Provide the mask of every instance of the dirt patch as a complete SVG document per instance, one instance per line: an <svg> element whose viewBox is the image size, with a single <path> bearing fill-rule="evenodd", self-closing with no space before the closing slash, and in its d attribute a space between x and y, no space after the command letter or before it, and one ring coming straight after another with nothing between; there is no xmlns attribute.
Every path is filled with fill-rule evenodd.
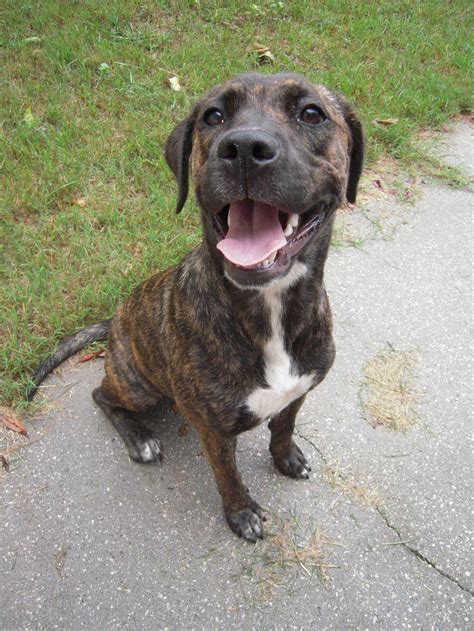
<svg viewBox="0 0 474 631"><path fill-rule="evenodd" d="M338 209L332 239L332 244L334 248L355 247L362 248L367 241L378 239L388 240L393 239L401 225L411 220L414 212L414 204L419 198L421 191L421 182L418 177L406 173L394 159L384 156L372 166L365 169L360 182L356 205L347 204Z"/></svg>
<svg viewBox="0 0 474 631"><path fill-rule="evenodd" d="M423 392L417 387L415 372L418 362L418 356L415 350L401 351L390 348L385 348L374 356L366 365L360 393L362 410L367 421L374 427L382 427L395 431L406 431L419 424L418 405Z"/></svg>
<svg viewBox="0 0 474 631"><path fill-rule="evenodd" d="M422 181L418 175L410 173L402 166L400 162L389 156L383 155L377 162L364 170L359 186L358 197L358 205L362 207L369 205L375 201L380 201L414 203L418 198L420 194Z"/></svg>

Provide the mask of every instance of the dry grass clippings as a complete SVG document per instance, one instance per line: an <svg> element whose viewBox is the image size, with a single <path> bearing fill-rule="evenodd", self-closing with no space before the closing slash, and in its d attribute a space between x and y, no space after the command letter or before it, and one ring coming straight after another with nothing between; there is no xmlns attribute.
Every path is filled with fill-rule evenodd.
<svg viewBox="0 0 474 631"><path fill-rule="evenodd" d="M383 496L379 490L375 488L371 488L362 481L356 480L355 476L349 471L347 467L342 467L337 463L324 465L323 471L326 478L332 487L340 493L349 497L358 503L365 506L376 507L380 507L384 502Z"/></svg>
<svg viewBox="0 0 474 631"><path fill-rule="evenodd" d="M266 538L257 544L250 561L244 568L244 574L250 582L243 586L247 598L260 604L269 602L278 591L282 589L289 591L294 590L296 581L302 579L310 580L315 576L319 578L324 587L328 587L330 583L329 569L339 567L328 562L327 554L329 546L335 545L320 528L313 528L308 536L308 528L304 533L298 519L292 518L285 520L273 516L267 523Z"/></svg>
<svg viewBox="0 0 474 631"><path fill-rule="evenodd" d="M418 363L418 356L416 351L400 351L390 348L386 348L375 355L366 365L361 390L361 405L367 421L374 427L382 427L395 431L407 431L419 423L417 407L423 392L416 386L415 370Z"/></svg>

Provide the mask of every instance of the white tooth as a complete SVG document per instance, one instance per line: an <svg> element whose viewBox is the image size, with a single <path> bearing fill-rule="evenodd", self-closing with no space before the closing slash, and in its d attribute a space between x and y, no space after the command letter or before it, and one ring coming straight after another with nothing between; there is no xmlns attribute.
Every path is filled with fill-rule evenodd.
<svg viewBox="0 0 474 631"><path fill-rule="evenodd" d="M293 227L288 223L284 231L284 235L287 237L291 235L293 231Z"/></svg>
<svg viewBox="0 0 474 631"><path fill-rule="evenodd" d="M276 254L276 252L271 255L270 256L268 260L269 260L269 261L271 265L275 260L277 252Z"/></svg>
<svg viewBox="0 0 474 631"><path fill-rule="evenodd" d="M288 221L288 224L294 228L295 228L298 226L299 220L299 215L297 214L290 214Z"/></svg>

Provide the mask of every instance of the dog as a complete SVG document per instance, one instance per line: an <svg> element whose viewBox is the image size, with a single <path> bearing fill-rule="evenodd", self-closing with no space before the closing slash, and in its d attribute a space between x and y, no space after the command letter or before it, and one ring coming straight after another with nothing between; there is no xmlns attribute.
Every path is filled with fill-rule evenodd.
<svg viewBox="0 0 474 631"><path fill-rule="evenodd" d="M187 199L190 173L201 212L204 240L176 266L156 275L137 288L113 318L84 329L61 344L56 353L40 366L34 377L35 388L53 367L93 340L108 337L104 379L92 397L121 435L133 460L144 464L162 459L162 447L157 435L140 421L140 413L171 399L184 419L197 429L204 451L213 471L229 527L251 543L263 537L264 512L243 482L236 465L236 436L267 420L271 434L270 451L277 469L287 477L308 479L310 466L292 437L297 413L309 391L322 381L335 358L331 313L323 277L336 209L345 201L354 202L363 162L364 142L362 127L349 103L341 96L296 74L261 75L244 73L210 90L194 107L188 117L177 125L166 142L165 157L178 182L177 212L181 211Z"/></svg>

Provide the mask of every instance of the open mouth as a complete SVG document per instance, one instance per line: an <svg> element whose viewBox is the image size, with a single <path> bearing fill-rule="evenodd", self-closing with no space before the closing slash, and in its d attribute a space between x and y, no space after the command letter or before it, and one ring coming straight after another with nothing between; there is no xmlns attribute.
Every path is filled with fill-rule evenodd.
<svg viewBox="0 0 474 631"><path fill-rule="evenodd" d="M213 217L215 228L219 238L217 248L224 256L227 262L240 269L250 271L282 270L286 268L291 258L299 251L325 219L325 212L315 209L300 213L285 212L273 206L249 199L244 199L229 204Z"/></svg>

